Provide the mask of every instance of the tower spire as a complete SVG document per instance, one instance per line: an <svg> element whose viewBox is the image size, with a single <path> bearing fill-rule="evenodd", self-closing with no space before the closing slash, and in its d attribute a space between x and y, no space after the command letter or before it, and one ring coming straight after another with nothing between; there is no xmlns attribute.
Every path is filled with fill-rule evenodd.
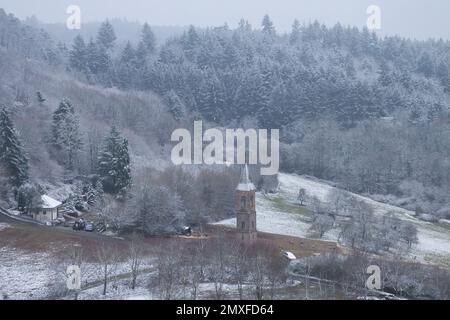
<svg viewBox="0 0 450 320"><path fill-rule="evenodd" d="M240 182L239 183L237 187L237 190L240 191L251 191L255 190L255 187L251 181L250 182L248 167L246 163L245 165L241 170Z"/></svg>

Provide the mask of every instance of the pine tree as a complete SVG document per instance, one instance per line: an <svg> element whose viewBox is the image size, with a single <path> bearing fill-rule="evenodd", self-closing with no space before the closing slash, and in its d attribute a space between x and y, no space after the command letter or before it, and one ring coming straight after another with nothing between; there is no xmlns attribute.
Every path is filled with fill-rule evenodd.
<svg viewBox="0 0 450 320"><path fill-rule="evenodd" d="M261 69L260 73L261 85L259 88L259 93L258 95L260 99L260 105L257 107L259 108L261 112L263 112L269 108L271 94L273 90L273 74L272 70L274 70L268 66L270 65L262 65L260 69ZM281 80L281 78L279 82L283 82Z"/></svg>
<svg viewBox="0 0 450 320"><path fill-rule="evenodd" d="M257 68L244 75L243 76L240 82L241 84L237 90L235 98L238 116L244 114L250 114L248 115L258 114L261 110L266 108L267 104L267 94L264 88L262 76Z"/></svg>
<svg viewBox="0 0 450 320"><path fill-rule="evenodd" d="M383 61L380 66L379 76L378 80L381 85L385 87L391 86L394 80L392 77L391 71L388 64L384 61Z"/></svg>
<svg viewBox="0 0 450 320"><path fill-rule="evenodd" d="M196 48L200 41L200 38L196 31L194 26L192 25L191 25L188 30L186 36L185 34L184 46L186 50L193 50Z"/></svg>
<svg viewBox="0 0 450 320"><path fill-rule="evenodd" d="M268 35L275 35L275 28L273 24L273 23L268 15L265 15L262 22L262 32Z"/></svg>
<svg viewBox="0 0 450 320"><path fill-rule="evenodd" d="M113 27L107 19L106 21L102 23L98 32L97 37L97 44L101 47L107 51L109 51L114 47L114 43L117 38L116 37Z"/></svg>
<svg viewBox="0 0 450 320"><path fill-rule="evenodd" d="M18 187L28 180L28 161L12 121L6 107L0 108L0 161L5 168L12 186Z"/></svg>
<svg viewBox="0 0 450 320"><path fill-rule="evenodd" d="M121 54L120 58L120 62L123 64L130 66L134 66L136 58L136 53L133 47L129 41L128 41L126 45Z"/></svg>
<svg viewBox="0 0 450 320"><path fill-rule="evenodd" d="M141 68L147 66L148 52L145 45L142 41L140 41L135 52L136 60L137 65Z"/></svg>
<svg viewBox="0 0 450 320"><path fill-rule="evenodd" d="M164 99L164 100L168 107L175 120L179 121L179 120L183 119L186 115L186 108L185 106L179 97L174 90L170 90L169 92L165 94Z"/></svg>
<svg viewBox="0 0 450 320"><path fill-rule="evenodd" d="M108 20L101 25L97 35L96 44L96 50L94 50L95 54L95 59L98 70L94 74L105 74L109 71L111 64L111 54L115 43L116 37L114 30Z"/></svg>
<svg viewBox="0 0 450 320"><path fill-rule="evenodd" d="M121 54L119 62L117 74L118 80L120 87L125 88L129 88L134 86L135 81L138 70L137 60L136 53L130 42L127 43Z"/></svg>
<svg viewBox="0 0 450 320"><path fill-rule="evenodd" d="M108 137L105 139L103 149L99 157L98 172L100 176L104 191L113 194L118 194L126 191L127 187L131 184L131 178L130 159L128 149L128 141L121 137L114 125Z"/></svg>
<svg viewBox="0 0 450 320"><path fill-rule="evenodd" d="M223 113L225 106L225 93L223 85L217 77L213 71L208 71L206 76L200 85L199 91L198 104L198 110L206 119L211 120L216 122L222 119Z"/></svg>
<svg viewBox="0 0 450 320"><path fill-rule="evenodd" d="M290 36L290 43L293 44L298 44L299 41L301 37L300 24L298 20L296 18L292 26L292 30Z"/></svg>
<svg viewBox="0 0 450 320"><path fill-rule="evenodd" d="M39 207L42 203L42 197L43 192L42 188L38 184L26 182L19 187L17 191L17 206L19 209L26 208L35 208Z"/></svg>
<svg viewBox="0 0 450 320"><path fill-rule="evenodd" d="M247 33L252 31L252 27L248 21L243 19L242 18L239 22L238 26L238 30L243 33Z"/></svg>
<svg viewBox="0 0 450 320"><path fill-rule="evenodd" d="M103 186L99 179L92 185L91 189L90 187L90 192L88 195L88 204L92 206L94 206L99 203L101 202L103 195Z"/></svg>
<svg viewBox="0 0 450 320"><path fill-rule="evenodd" d="M450 90L450 66L446 63L443 61L441 61L436 71L436 74L439 79L444 87L445 92L449 92Z"/></svg>
<svg viewBox="0 0 450 320"><path fill-rule="evenodd" d="M91 74L95 75L101 72L99 71L107 70L109 63L109 58L105 51L100 50L99 48L92 38L91 38L88 44L86 50L87 68Z"/></svg>
<svg viewBox="0 0 450 320"><path fill-rule="evenodd" d="M59 106L53 114L52 133L52 144L59 150L63 150L65 158L65 164L68 169L73 170L74 164L78 152L82 149L82 143L79 131L79 121L77 116L71 103L68 99L63 99Z"/></svg>
<svg viewBox="0 0 450 320"><path fill-rule="evenodd" d="M81 35L77 35L75 38L70 51L69 56L70 62L70 66L76 70L80 71L84 71L86 70L87 62L87 54L86 45L84 40Z"/></svg>
<svg viewBox="0 0 450 320"><path fill-rule="evenodd" d="M426 77L430 77L433 75L434 71L434 65L429 53L427 52L425 52L420 58L418 62L417 69L417 71L423 73Z"/></svg>
<svg viewBox="0 0 450 320"><path fill-rule="evenodd" d="M154 54L156 50L156 39L154 34L150 26L146 23L145 23L142 29L142 35L141 42L146 50L148 54Z"/></svg>

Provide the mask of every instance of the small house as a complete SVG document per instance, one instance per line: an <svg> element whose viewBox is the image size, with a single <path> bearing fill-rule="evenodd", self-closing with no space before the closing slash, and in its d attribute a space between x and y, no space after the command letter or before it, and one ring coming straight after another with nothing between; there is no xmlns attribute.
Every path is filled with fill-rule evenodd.
<svg viewBox="0 0 450 320"><path fill-rule="evenodd" d="M42 222L52 222L58 218L59 211L62 205L62 203L46 195L41 195L41 205L37 208L27 208L27 214L31 216L35 220Z"/></svg>

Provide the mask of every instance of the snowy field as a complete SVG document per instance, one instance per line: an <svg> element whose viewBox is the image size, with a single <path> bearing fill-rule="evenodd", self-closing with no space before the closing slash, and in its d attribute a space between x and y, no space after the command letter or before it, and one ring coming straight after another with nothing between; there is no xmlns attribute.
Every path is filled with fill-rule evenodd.
<svg viewBox="0 0 450 320"><path fill-rule="evenodd" d="M50 257L46 254L40 253L28 253L8 247L4 247L0 249L0 299L41 299L47 297L52 281L52 275L51 268L48 263Z"/></svg>
<svg viewBox="0 0 450 320"><path fill-rule="evenodd" d="M305 189L308 197L316 196L320 201L327 202L330 193L335 187L321 181L312 178L290 174L280 173L279 178L280 182L279 193L275 195L264 195L258 192L256 201L257 211L257 227L259 231L278 234L308 238L309 220L307 214L298 213L295 209L295 204L299 188ZM394 212L399 218L413 222L418 227L418 234L419 242L414 248L412 254L422 261L429 261L450 264L450 229L422 221L414 217L414 213L408 210L388 204L381 203L360 195L352 194L352 195L372 206L376 215L383 215L389 212ZM334 229L325 234L324 239L336 241L340 230ZM224 220L215 224L235 227L236 223L235 218ZM285 204L280 208L280 200Z"/></svg>
<svg viewBox="0 0 450 320"><path fill-rule="evenodd" d="M56 298L65 288L65 282L64 267L58 266L54 264L55 258L51 253L32 253L9 247L4 247L0 249L0 300L4 299L25 300ZM82 268L82 285L90 287L89 283L99 283L91 288L81 292L80 299L94 299L105 298L119 299L144 293L148 296L148 291L143 289L137 290L127 290L124 285L119 292L116 287L116 281L109 281L109 292L107 296L102 296L102 288L101 281L102 277L100 265L92 263L85 263ZM130 271L129 264L125 262L118 263L110 277L128 277ZM152 260L145 260L141 266L141 270L146 270L152 267Z"/></svg>

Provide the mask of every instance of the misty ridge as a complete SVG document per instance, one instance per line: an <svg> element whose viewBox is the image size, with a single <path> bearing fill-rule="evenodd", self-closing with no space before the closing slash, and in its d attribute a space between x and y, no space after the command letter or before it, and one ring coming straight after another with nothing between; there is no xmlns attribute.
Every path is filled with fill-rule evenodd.
<svg viewBox="0 0 450 320"><path fill-rule="evenodd" d="M67 28L65 23L48 23L40 21L35 15L27 18L23 21L23 23L38 29L43 29L51 35L55 42L62 42L67 44L71 44L75 37L80 34L86 39L95 38L97 32L102 22L83 22L83 27L78 30L76 29L72 30ZM117 42L122 45L129 41L134 44L138 43L140 39L140 33L143 24L136 21L130 21L126 19L113 18L108 21L113 25L117 38ZM154 33L158 43L162 44L170 38L181 34L189 27L177 26L158 26L152 25L152 30Z"/></svg>
<svg viewBox="0 0 450 320"><path fill-rule="evenodd" d="M419 41L393 36L381 37L365 28L360 29L337 24L329 28L317 21L305 24L295 20L289 33L280 33L268 14L261 18L261 25L252 25L243 18L236 29L226 24L208 28L188 27L159 27L116 19L82 25L80 32L64 30L64 24L45 24L32 17L23 22L0 8L0 208L17 211L42 206L42 195L49 195L61 202L64 214L75 218L92 215L116 236L137 232L152 237L179 235L186 226L203 231L213 224L224 223L235 216L236 186L242 181L241 166L209 165L174 165L171 156L174 144L170 136L179 128L194 134L195 121L202 121L204 129L280 129L280 174L261 175L261 165L250 165L249 176L257 192L257 205L270 203L280 217L287 212L297 214L290 224L303 226L310 239L334 241L359 253L345 258L328 255L297 264L293 271L311 276L325 275L336 282L349 284L341 291L355 298L354 286L362 281L351 276L370 259L367 254L416 260L426 222L446 240L450 216L450 41L432 39ZM219 269L214 262L206 272L215 284L217 299L223 298L221 284L231 278L240 286L247 281L254 285L257 299L276 295L276 286L286 282L285 266L277 263L275 246L261 246L251 254L250 263L258 264L258 254L262 254L265 276L254 277L241 256L233 256L237 246L215 239L202 250L222 261L228 256L236 264ZM449 299L447 270L403 262L395 277L386 279L386 287L403 297ZM159 272L175 270L191 249L188 245L177 248L171 244L169 249L176 252L177 264L158 255ZM160 288L163 298L183 297L164 279L165 288ZM446 265L448 257L435 253L433 262ZM396 264L381 260L395 274ZM442 241L439 253L446 252L448 243ZM106 292L108 276L104 276L104 296ZM433 279L422 285L420 277ZM230 271L233 267L240 268L236 275ZM268 279L266 284L256 283L259 279ZM323 190L332 190L322 198Z"/></svg>

